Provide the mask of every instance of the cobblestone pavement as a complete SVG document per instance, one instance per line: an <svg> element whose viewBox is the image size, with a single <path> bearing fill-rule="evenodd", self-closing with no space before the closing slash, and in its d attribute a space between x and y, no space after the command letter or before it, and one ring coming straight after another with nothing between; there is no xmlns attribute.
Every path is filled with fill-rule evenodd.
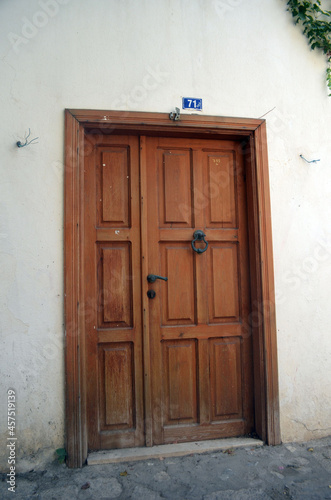
<svg viewBox="0 0 331 500"><path fill-rule="evenodd" d="M331 499L331 435L330 437L304 443L296 443L284 444L276 447L244 448L178 457L112 464L87 466L80 469L69 469L54 462L42 471L31 471L17 476L15 494L9 492L6 475L2 474L0 485L0 498L4 500L11 498L19 499L62 500L80 499L84 500L111 499L156 500L160 499L179 500L276 500L284 499L305 500Z"/></svg>

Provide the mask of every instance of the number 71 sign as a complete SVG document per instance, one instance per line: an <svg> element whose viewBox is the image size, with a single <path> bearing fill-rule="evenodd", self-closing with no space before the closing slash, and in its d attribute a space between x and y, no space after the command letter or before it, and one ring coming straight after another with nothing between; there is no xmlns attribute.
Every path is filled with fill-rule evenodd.
<svg viewBox="0 0 331 500"><path fill-rule="evenodd" d="M202 98L183 97L182 100L182 109L191 109L195 110L202 111Z"/></svg>

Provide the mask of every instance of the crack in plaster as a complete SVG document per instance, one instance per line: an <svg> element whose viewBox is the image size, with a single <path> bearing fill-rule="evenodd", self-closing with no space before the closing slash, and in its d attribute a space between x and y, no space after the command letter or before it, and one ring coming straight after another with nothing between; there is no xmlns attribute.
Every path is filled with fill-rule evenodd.
<svg viewBox="0 0 331 500"><path fill-rule="evenodd" d="M308 428L308 426L304 423L296 419L292 419L290 420L296 423L301 424L307 431L311 432L326 431L331 430L331 427L323 428L312 429Z"/></svg>
<svg viewBox="0 0 331 500"><path fill-rule="evenodd" d="M7 54L4 56L0 57L0 58L4 65L5 64L10 68L12 69L14 73L13 77L10 82L10 86L9 93L10 91L10 96L13 102L18 103L21 101L15 97L14 94L13 88L15 81L17 78L17 72L13 65L12 65L7 61L4 59L6 58L8 54Z"/></svg>

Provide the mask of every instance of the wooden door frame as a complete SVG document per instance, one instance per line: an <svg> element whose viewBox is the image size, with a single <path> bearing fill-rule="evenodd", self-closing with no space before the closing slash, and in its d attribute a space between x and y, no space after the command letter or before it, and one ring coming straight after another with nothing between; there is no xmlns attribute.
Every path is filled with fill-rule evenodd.
<svg viewBox="0 0 331 500"><path fill-rule="evenodd" d="M65 355L66 397L66 439L67 463L69 467L80 467L85 463L87 456L86 399L84 376L85 370L83 274L84 198L83 174L84 156L84 133L108 134L119 133L146 135L161 135L173 137L235 139L242 142L246 168L250 262L250 270L252 311L250 328L253 336L255 419L256 432L268 445L280 444L278 377L272 240L270 198L267 150L266 127L265 120L191 115L181 115L179 121L171 121L168 114L158 113L66 109L65 114L65 235L64 252L65 266L64 270L65 290L65 329L66 351Z"/></svg>

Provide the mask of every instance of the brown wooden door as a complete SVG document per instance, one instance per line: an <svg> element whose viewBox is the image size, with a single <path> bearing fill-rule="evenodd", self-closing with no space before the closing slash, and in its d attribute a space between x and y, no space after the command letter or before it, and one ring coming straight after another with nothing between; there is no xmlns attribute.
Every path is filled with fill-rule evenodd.
<svg viewBox="0 0 331 500"><path fill-rule="evenodd" d="M149 272L167 277L167 282L159 280L148 286L156 291L156 297L149 302L150 320L153 428L153 443L157 444L241 435L252 430L252 395L251 338L246 336L249 307L248 264L245 191L242 159L239 146L235 142L157 138L149 138L147 142L148 200L148 262ZM204 253L194 252L191 245L194 230L203 230L209 245ZM195 243L196 248L204 249L205 243Z"/></svg>
<svg viewBox="0 0 331 500"><path fill-rule="evenodd" d="M133 136L105 136L100 145L100 136L89 136L84 166L85 229L84 240L85 244L84 255L86 365L85 369L87 405L88 448L93 450L112 448L142 446L144 442L144 424L142 356L140 218L139 177L139 139Z"/></svg>
<svg viewBox="0 0 331 500"><path fill-rule="evenodd" d="M252 336L246 334L250 309L249 290L246 198L243 163L239 144L233 141L223 141L124 136L108 136L98 145L90 139L94 151L85 158L85 250L86 372L88 440L90 449L110 448L158 444L242 435L253 430ZM202 230L209 245L204 253L195 253L191 244L195 230ZM147 283L147 274L160 275L169 279ZM155 298L147 298L147 291L155 290ZM196 241L196 249L203 249L205 244Z"/></svg>

